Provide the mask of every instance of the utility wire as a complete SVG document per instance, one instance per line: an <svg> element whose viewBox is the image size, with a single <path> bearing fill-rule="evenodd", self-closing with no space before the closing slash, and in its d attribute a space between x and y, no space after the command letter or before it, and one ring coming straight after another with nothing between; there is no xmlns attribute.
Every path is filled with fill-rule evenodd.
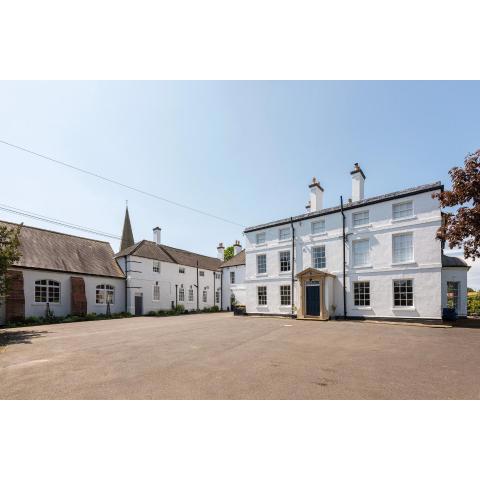
<svg viewBox="0 0 480 480"><path fill-rule="evenodd" d="M74 229L93 234L118 240L121 238L117 235L115 235L90 228L81 226L74 224L69 223L61 220L55 219L41 215L36 213L18 209L17 208L2 204L0 204L0 210L6 211L14 214L24 216L35 219L69 228Z"/></svg>
<svg viewBox="0 0 480 480"><path fill-rule="evenodd" d="M31 154L77 171L97 178L142 194L171 204L212 218L244 228L246 226L233 221L189 206L184 204L179 203L160 196L123 183L118 181L95 173L75 166L66 162L61 161L14 144L5 141L0 139L0 143L4 144L11 147Z"/></svg>

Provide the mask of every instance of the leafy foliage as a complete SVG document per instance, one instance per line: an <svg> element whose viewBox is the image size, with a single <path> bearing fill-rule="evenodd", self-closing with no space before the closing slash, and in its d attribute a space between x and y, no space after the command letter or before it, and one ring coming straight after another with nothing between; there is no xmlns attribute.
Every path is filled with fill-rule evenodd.
<svg viewBox="0 0 480 480"><path fill-rule="evenodd" d="M224 261L227 261L234 257L234 247L232 246L228 246L230 247L225 248L224 253Z"/></svg>
<svg viewBox="0 0 480 480"><path fill-rule="evenodd" d="M439 238L449 243L450 248L463 246L465 258L480 258L480 149L474 153L467 155L464 162L464 168L454 167L449 171L452 181L452 190L434 194L433 198L438 198L442 207L459 207L455 214L449 213L445 215L443 224L438 233Z"/></svg>
<svg viewBox="0 0 480 480"><path fill-rule="evenodd" d="M19 249L19 235L22 224L14 227L9 227L5 225L0 225L0 297L3 296L7 293L9 280L6 274L8 269L16 262L20 259L21 255Z"/></svg>
<svg viewBox="0 0 480 480"><path fill-rule="evenodd" d="M475 293L477 294L470 294L467 299L467 314L471 316L475 315L480 316L480 293Z"/></svg>

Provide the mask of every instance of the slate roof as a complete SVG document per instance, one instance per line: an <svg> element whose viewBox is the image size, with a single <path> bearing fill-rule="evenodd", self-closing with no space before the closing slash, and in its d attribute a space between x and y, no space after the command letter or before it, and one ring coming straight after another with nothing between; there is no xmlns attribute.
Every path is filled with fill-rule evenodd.
<svg viewBox="0 0 480 480"><path fill-rule="evenodd" d="M423 185L370 198L354 202L344 203L344 210L348 210L373 204L398 199L412 195L438 190L443 190L443 186L440 181ZM338 206L328 208L317 211L275 221L246 228L244 231L246 233L271 227L289 224L293 220L294 222L340 212L341 208L339 204Z"/></svg>
<svg viewBox="0 0 480 480"><path fill-rule="evenodd" d="M202 269L217 271L222 262L219 259L161 244L159 245L152 241L143 240L126 249L122 250L115 255L115 258L123 257L127 255L133 255L145 258L167 262L174 263L185 266L196 267L198 262L198 267Z"/></svg>
<svg viewBox="0 0 480 480"><path fill-rule="evenodd" d="M243 250L227 261L222 263L219 268L222 268L234 266L244 265L246 264L245 257L245 250Z"/></svg>
<svg viewBox="0 0 480 480"><path fill-rule="evenodd" d="M453 257L442 254L442 267L461 267L470 268L465 260L461 258L457 257Z"/></svg>
<svg viewBox="0 0 480 480"><path fill-rule="evenodd" d="M20 249L22 256L15 266L26 268L110 277L124 278L124 274L115 260L111 245L107 242L81 237L24 225L20 232ZM0 224L8 226L17 226L18 224L0 221Z"/></svg>

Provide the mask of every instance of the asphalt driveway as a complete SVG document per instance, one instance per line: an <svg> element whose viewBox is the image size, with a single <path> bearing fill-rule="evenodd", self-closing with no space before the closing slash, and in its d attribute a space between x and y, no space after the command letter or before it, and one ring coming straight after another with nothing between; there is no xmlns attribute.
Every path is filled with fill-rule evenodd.
<svg viewBox="0 0 480 480"><path fill-rule="evenodd" d="M276 318L234 317L229 313L156 318L146 317L0 330L0 398L5 399L480 399L480 328L437 328L357 322L310 322Z"/></svg>

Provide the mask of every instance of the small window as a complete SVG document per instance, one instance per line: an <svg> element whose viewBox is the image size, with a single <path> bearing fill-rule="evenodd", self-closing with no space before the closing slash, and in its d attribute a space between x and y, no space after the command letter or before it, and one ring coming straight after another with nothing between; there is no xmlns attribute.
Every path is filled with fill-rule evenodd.
<svg viewBox="0 0 480 480"><path fill-rule="evenodd" d="M257 295L258 305L267 305L267 287L265 286L258 286L257 289Z"/></svg>
<svg viewBox="0 0 480 480"><path fill-rule="evenodd" d="M181 274L185 274L185 267L179 267L179 273Z"/></svg>
<svg viewBox="0 0 480 480"><path fill-rule="evenodd" d="M106 303L114 304L114 294L115 290L114 286L106 284L96 285L96 304L108 304Z"/></svg>
<svg viewBox="0 0 480 480"><path fill-rule="evenodd" d="M257 244L261 244L265 243L266 239L265 232L261 232L256 234L256 242Z"/></svg>
<svg viewBox="0 0 480 480"><path fill-rule="evenodd" d="M291 305L291 286L289 285L281 285L280 288L280 297L281 305L285 306L290 305Z"/></svg>
<svg viewBox="0 0 480 480"><path fill-rule="evenodd" d="M37 280L35 283L35 302L40 303L60 303L60 283L56 281L50 280Z"/></svg>
<svg viewBox="0 0 480 480"><path fill-rule="evenodd" d="M203 295L202 297L203 303L207 303L207 290L204 289L203 291Z"/></svg>
<svg viewBox="0 0 480 480"><path fill-rule="evenodd" d="M370 282L366 281L362 282L354 282L354 302L355 306L370 306Z"/></svg>
<svg viewBox="0 0 480 480"><path fill-rule="evenodd" d="M353 226L356 227L369 224L369 211L364 211L362 212L358 212L353 214Z"/></svg>
<svg viewBox="0 0 480 480"><path fill-rule="evenodd" d="M230 282L231 284L235 284L235 271L231 271L230 274Z"/></svg>
<svg viewBox="0 0 480 480"><path fill-rule="evenodd" d="M393 219L398 219L412 217L413 215L413 203L412 201L408 201L406 202L399 203L393 205L393 211L392 213Z"/></svg>
<svg viewBox="0 0 480 480"><path fill-rule="evenodd" d="M158 284L153 286L153 301L160 301L160 287Z"/></svg>
<svg viewBox="0 0 480 480"><path fill-rule="evenodd" d="M221 292L220 288L217 288L216 293L216 295L215 300L218 305L220 302L220 292Z"/></svg>
<svg viewBox="0 0 480 480"><path fill-rule="evenodd" d="M257 255L257 273L260 274L266 273L267 270L266 265L266 255L264 254L260 255Z"/></svg>
<svg viewBox="0 0 480 480"><path fill-rule="evenodd" d="M279 253L280 257L280 271L282 272L286 272L290 271L290 251L283 251Z"/></svg>
<svg viewBox="0 0 480 480"><path fill-rule="evenodd" d="M320 220L311 223L311 233L313 234L317 234L324 233L325 231L325 220Z"/></svg>
<svg viewBox="0 0 480 480"><path fill-rule="evenodd" d="M185 298L185 291L183 285L179 287L178 299L179 301L184 302Z"/></svg>
<svg viewBox="0 0 480 480"><path fill-rule="evenodd" d="M188 296L188 300L189 302L193 302L194 300L194 296L193 287L191 286L189 287Z"/></svg>
<svg viewBox="0 0 480 480"><path fill-rule="evenodd" d="M219 273L215 273L215 277L218 281L221 277L221 274Z"/></svg>
<svg viewBox="0 0 480 480"><path fill-rule="evenodd" d="M393 284L394 290L394 307L413 307L413 280L394 280Z"/></svg>
<svg viewBox="0 0 480 480"><path fill-rule="evenodd" d="M312 247L312 266L317 269L326 268L326 263L325 246L320 246L316 247Z"/></svg>
<svg viewBox="0 0 480 480"><path fill-rule="evenodd" d="M199 276L204 277L205 273L204 271L199 271Z"/></svg>
<svg viewBox="0 0 480 480"><path fill-rule="evenodd" d="M368 239L363 240L359 240L352 243L353 251L353 265L357 267L369 265L370 261L370 243Z"/></svg>
<svg viewBox="0 0 480 480"><path fill-rule="evenodd" d="M392 235L393 243L392 247L393 251L393 263L402 263L409 262L413 261L413 233L405 233L407 234L402 234Z"/></svg>
<svg viewBox="0 0 480 480"><path fill-rule="evenodd" d="M447 281L447 307L453 309L458 313L459 307L459 300L460 282L452 281Z"/></svg>
<svg viewBox="0 0 480 480"><path fill-rule="evenodd" d="M287 239L291 238L291 229L287 227L288 228L281 228L279 231L279 239L282 240L289 240Z"/></svg>
<svg viewBox="0 0 480 480"><path fill-rule="evenodd" d="M153 272L158 273L160 273L160 261L153 261Z"/></svg>

